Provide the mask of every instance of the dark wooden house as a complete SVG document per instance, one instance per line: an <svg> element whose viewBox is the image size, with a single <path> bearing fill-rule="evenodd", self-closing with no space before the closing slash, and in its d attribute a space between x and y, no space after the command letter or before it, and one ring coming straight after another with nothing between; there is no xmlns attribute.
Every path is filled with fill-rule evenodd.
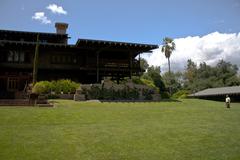
<svg viewBox="0 0 240 160"><path fill-rule="evenodd" d="M56 23L57 33L49 33L27 32L20 31L0 30L0 98L17 98L18 93L24 91L27 85L32 82L33 62L37 40L37 35L39 35L39 50L38 81L45 80L70 79L82 83L93 83L100 82L105 77L112 77L113 79L120 80L124 77L129 77L140 74L144 71L140 67L140 62L138 57L141 53L149 51L158 47L157 45L131 43L84 39L78 39L76 44L68 44L67 42L69 37L66 32L68 25L64 23Z"/></svg>

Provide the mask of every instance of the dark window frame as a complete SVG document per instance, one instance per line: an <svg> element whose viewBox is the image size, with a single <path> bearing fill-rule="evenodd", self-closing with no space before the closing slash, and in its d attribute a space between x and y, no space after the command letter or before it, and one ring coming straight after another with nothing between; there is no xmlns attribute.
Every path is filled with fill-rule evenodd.
<svg viewBox="0 0 240 160"><path fill-rule="evenodd" d="M8 63L25 63L26 61L26 53L23 51L10 50L7 54L7 58L6 59Z"/></svg>

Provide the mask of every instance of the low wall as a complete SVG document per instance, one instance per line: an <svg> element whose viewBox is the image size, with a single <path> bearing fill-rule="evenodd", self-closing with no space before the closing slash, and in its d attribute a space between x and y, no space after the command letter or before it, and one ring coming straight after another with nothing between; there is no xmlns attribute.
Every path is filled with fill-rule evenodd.
<svg viewBox="0 0 240 160"><path fill-rule="evenodd" d="M156 89L149 87L145 85L135 84L130 80L123 84L117 84L109 80L104 80L103 83L99 84L91 84L81 85L81 86L76 92L74 96L74 100L79 101L95 99L112 101L111 100L117 101L128 100L134 101L135 100L142 101L146 100L159 101L161 100L160 94L158 93Z"/></svg>
<svg viewBox="0 0 240 160"><path fill-rule="evenodd" d="M60 95L56 95L61 99L66 99L73 100L74 98L74 94L58 94Z"/></svg>

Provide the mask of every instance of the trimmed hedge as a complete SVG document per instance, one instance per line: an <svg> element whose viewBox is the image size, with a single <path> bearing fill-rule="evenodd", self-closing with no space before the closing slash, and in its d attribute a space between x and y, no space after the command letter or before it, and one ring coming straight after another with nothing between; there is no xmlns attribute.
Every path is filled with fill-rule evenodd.
<svg viewBox="0 0 240 160"><path fill-rule="evenodd" d="M80 84L72 81L71 80L67 80L61 79L63 80L51 81L52 82L47 81L43 81L37 82L34 86L32 90L32 92L40 94L51 94L53 92L57 94L63 93L66 94L71 93L75 93L76 89L78 89L80 86Z"/></svg>
<svg viewBox="0 0 240 160"><path fill-rule="evenodd" d="M39 81L41 82L37 82L32 89L32 91L33 93L44 94L50 93L53 87L53 84L51 82L47 81Z"/></svg>

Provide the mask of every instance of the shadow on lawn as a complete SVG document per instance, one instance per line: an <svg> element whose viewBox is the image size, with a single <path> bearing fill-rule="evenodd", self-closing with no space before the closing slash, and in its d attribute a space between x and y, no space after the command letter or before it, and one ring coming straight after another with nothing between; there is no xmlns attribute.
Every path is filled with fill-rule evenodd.
<svg viewBox="0 0 240 160"><path fill-rule="evenodd" d="M177 99L163 99L159 102L183 102L181 100Z"/></svg>

